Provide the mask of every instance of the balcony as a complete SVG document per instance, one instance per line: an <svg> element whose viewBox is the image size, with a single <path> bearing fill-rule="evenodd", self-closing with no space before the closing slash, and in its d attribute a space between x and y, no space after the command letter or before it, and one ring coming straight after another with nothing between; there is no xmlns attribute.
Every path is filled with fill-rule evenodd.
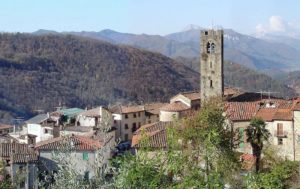
<svg viewBox="0 0 300 189"><path fill-rule="evenodd" d="M274 136L277 137L286 138L288 134L288 132L286 131L276 131L275 129L274 134Z"/></svg>

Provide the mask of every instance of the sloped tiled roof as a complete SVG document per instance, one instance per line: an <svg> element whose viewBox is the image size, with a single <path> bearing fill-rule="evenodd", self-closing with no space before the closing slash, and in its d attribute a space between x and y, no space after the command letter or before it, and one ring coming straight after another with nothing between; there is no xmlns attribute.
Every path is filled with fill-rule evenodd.
<svg viewBox="0 0 300 189"><path fill-rule="evenodd" d="M74 150L89 151L93 151L98 149L102 147L102 145L98 140L94 140L90 138L82 136L64 136L66 137L61 137L55 138L45 141L41 142L36 144L35 148L39 150L56 150L60 149L67 150Z"/></svg>
<svg viewBox="0 0 300 189"><path fill-rule="evenodd" d="M226 105L226 112L229 117L230 120L233 121L244 121L249 120L253 117L254 117L259 108L259 106L257 102L227 102Z"/></svg>
<svg viewBox="0 0 300 189"><path fill-rule="evenodd" d="M164 111L175 112L185 111L190 109L190 107L185 104L181 102L177 101L178 102L174 102L166 105L160 108L160 110Z"/></svg>
<svg viewBox="0 0 300 189"><path fill-rule="evenodd" d="M291 121L293 119L293 115L291 109L278 109L274 115L273 120L282 120Z"/></svg>
<svg viewBox="0 0 300 189"><path fill-rule="evenodd" d="M300 102L298 102L298 104L297 102L293 108L294 111L300 111Z"/></svg>
<svg viewBox="0 0 300 189"><path fill-rule="evenodd" d="M14 127L12 125L2 124L0 122L0 130L5 129L9 129Z"/></svg>
<svg viewBox="0 0 300 189"><path fill-rule="evenodd" d="M142 105L138 105L126 106L120 105L116 105L114 106L109 109L112 113L116 113L120 114L125 113L129 113L140 112L145 110L145 107Z"/></svg>
<svg viewBox="0 0 300 189"><path fill-rule="evenodd" d="M139 148L143 146L142 142L141 141L144 133L148 137L147 140L147 147L156 148L163 148L167 147L167 142L166 129L169 124L170 126L170 122L157 122L155 123L144 125L135 132L132 139L132 147Z"/></svg>
<svg viewBox="0 0 300 189"><path fill-rule="evenodd" d="M39 158L38 157L34 151L33 149L29 148L27 144L13 143L1 143L0 146L0 156L1 158L6 160L10 160L15 163L22 163L35 161Z"/></svg>
<svg viewBox="0 0 300 189"><path fill-rule="evenodd" d="M158 115L161 107L162 107L168 104L169 103L149 103L151 104L146 104L144 105L145 107L146 114L147 113Z"/></svg>
<svg viewBox="0 0 300 189"><path fill-rule="evenodd" d="M100 117L100 107L95 108L91 109L81 112L79 115L83 116L92 117Z"/></svg>
<svg viewBox="0 0 300 189"><path fill-rule="evenodd" d="M259 109L256 115L255 116L255 117L263 119L263 120L269 122L267 121L272 121L276 112L277 112L277 108L262 108L260 109Z"/></svg>
<svg viewBox="0 0 300 189"><path fill-rule="evenodd" d="M194 91L192 92L185 92L181 93L182 95L189 99L193 101L194 100L200 100L200 92Z"/></svg>

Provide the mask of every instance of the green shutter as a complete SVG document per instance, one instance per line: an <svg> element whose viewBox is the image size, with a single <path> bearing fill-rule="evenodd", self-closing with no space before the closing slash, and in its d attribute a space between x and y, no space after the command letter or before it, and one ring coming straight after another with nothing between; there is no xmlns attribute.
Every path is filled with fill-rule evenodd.
<svg viewBox="0 0 300 189"><path fill-rule="evenodd" d="M244 128L239 128L239 138L240 136L239 141L239 146L240 148L244 148Z"/></svg>
<svg viewBox="0 0 300 189"><path fill-rule="evenodd" d="M87 152L83 152L83 160L88 160L88 153Z"/></svg>

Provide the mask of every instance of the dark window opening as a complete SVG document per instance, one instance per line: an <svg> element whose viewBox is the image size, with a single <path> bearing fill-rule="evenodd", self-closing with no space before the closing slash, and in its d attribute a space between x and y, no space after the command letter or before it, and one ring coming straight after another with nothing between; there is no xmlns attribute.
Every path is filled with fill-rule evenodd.
<svg viewBox="0 0 300 189"><path fill-rule="evenodd" d="M208 35L208 31L205 31L205 35Z"/></svg>
<svg viewBox="0 0 300 189"><path fill-rule="evenodd" d="M125 129L128 129L128 124L125 124Z"/></svg>
<svg viewBox="0 0 300 189"><path fill-rule="evenodd" d="M278 145L283 145L283 138L278 138Z"/></svg>
<svg viewBox="0 0 300 189"><path fill-rule="evenodd" d="M136 113L135 114L134 112L133 117L136 118Z"/></svg>
<svg viewBox="0 0 300 189"><path fill-rule="evenodd" d="M210 53L210 50L211 46L209 42L208 42L206 46L207 52L208 53Z"/></svg>
<svg viewBox="0 0 300 189"><path fill-rule="evenodd" d="M213 82L214 81L210 80L210 88L213 88Z"/></svg>
<svg viewBox="0 0 300 189"><path fill-rule="evenodd" d="M140 112L138 112L138 117L140 117Z"/></svg>
<svg viewBox="0 0 300 189"><path fill-rule="evenodd" d="M125 119L129 118L128 117L128 114L125 114Z"/></svg>

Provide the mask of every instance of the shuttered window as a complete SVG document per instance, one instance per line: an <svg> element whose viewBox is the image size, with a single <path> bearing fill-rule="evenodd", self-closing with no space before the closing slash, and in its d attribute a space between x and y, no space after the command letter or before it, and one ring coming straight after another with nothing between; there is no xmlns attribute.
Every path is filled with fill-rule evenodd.
<svg viewBox="0 0 300 189"><path fill-rule="evenodd" d="M245 146L244 141L245 137L244 136L244 128L239 128L239 146L240 148L244 148L244 144Z"/></svg>
<svg viewBox="0 0 300 189"><path fill-rule="evenodd" d="M88 154L87 152L83 152L83 160L88 160L89 159Z"/></svg>

